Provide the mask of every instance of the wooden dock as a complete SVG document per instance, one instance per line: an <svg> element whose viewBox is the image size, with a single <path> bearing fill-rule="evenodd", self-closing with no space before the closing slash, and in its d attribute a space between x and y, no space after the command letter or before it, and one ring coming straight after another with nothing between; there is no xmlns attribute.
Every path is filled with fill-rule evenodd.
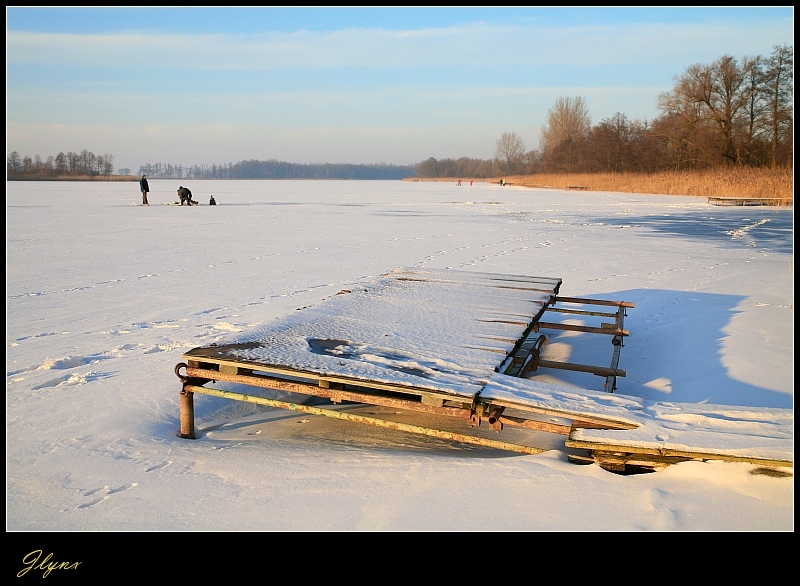
<svg viewBox="0 0 800 586"><path fill-rule="evenodd" d="M784 199L780 198L758 197L726 197L708 196L708 203L712 205L723 206L777 206L786 205Z"/></svg>
<svg viewBox="0 0 800 586"><path fill-rule="evenodd" d="M227 342L188 350L174 369L180 381L180 437L195 440L194 394L207 395L377 426L520 453L536 454L546 450L535 439L540 432L562 435L575 463L596 463L609 470L623 472L638 468L651 470L689 459L742 460L780 467L792 467L792 432L787 456L782 436L776 446L764 446L755 435L730 450L712 428L719 414L707 417L710 439L700 448L651 439L671 436L657 430L662 423L637 398L615 393L617 378L627 374L619 365L622 340L629 334L622 320L634 303L559 296L562 279L450 270L397 269L369 282L356 285L254 331L237 335ZM573 364L542 360L548 330L568 330L609 337L611 357L605 365ZM605 393L538 382L535 375L538 369L565 369L591 373L606 379ZM601 320L597 326L572 324L542 318L549 316L579 316ZM246 386L247 392L224 390L207 386L217 381ZM337 408L345 404L376 406L369 412ZM286 401L286 392L316 399L299 402ZM415 413L426 418L424 424L407 415Z"/></svg>

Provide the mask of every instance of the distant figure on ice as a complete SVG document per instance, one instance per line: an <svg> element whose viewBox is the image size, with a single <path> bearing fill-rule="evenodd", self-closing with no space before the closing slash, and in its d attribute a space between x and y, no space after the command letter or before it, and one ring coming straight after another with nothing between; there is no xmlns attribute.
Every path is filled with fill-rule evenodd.
<svg viewBox="0 0 800 586"><path fill-rule="evenodd" d="M458 179L457 182L457 186L461 186L462 181L460 180L462 179Z"/></svg>
<svg viewBox="0 0 800 586"><path fill-rule="evenodd" d="M216 201L213 196L212 194L210 197L209 205L216 205Z"/></svg>
<svg viewBox="0 0 800 586"><path fill-rule="evenodd" d="M184 202L191 207L192 203L192 195L191 191L187 188L180 186L177 192L180 199L180 205L184 205Z"/></svg>
<svg viewBox="0 0 800 586"><path fill-rule="evenodd" d="M140 188L142 195L142 205L149 205L148 198L149 186L146 177L146 175L142 175L140 182Z"/></svg>
<svg viewBox="0 0 800 586"><path fill-rule="evenodd" d="M500 186L504 186L505 184L504 180L502 177L499 182Z"/></svg>

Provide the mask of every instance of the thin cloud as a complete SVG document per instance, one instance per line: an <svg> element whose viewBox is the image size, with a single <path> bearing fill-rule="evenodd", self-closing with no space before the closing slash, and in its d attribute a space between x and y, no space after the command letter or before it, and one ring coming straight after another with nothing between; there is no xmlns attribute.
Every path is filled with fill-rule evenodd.
<svg viewBox="0 0 800 586"><path fill-rule="evenodd" d="M477 25L400 31L352 28L331 32L296 31L253 35L134 33L84 35L19 32L9 32L7 36L7 61L12 64L71 64L90 63L95 67L179 67L191 69L270 70L294 68L384 68L525 66L606 64L686 61L730 45L733 38L743 54L758 52L774 41L776 26L770 23L701 25L652 23L644 24L537 27ZM791 37L792 29L786 29L787 39Z"/></svg>

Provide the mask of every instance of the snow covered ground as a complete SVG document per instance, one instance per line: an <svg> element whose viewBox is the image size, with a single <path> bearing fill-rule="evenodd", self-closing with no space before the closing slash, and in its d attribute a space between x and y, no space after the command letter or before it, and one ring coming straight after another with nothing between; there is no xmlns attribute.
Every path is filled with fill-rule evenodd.
<svg viewBox="0 0 800 586"><path fill-rule="evenodd" d="M715 207L704 198L531 189L497 185L384 181L151 181L150 206L142 206L137 183L8 182L6 210L7 320L7 530L36 536L36 532L87 533L118 531L793 531L793 475L772 477L750 463L685 462L651 474L625 476L568 462L562 436L542 434L549 450L537 455L517 454L212 397L195 396L198 440L178 439L180 383L172 370L184 352L268 326L279 318L401 266L545 276L563 278L560 295L633 301L624 325L630 332L621 354L617 395L641 401L793 410L793 210L768 207ZM609 343L566 332L551 336L543 358L603 364L610 352ZM573 371L538 371L534 380L600 392L605 378ZM213 194L219 205L173 206L179 184L188 186L203 205Z"/></svg>

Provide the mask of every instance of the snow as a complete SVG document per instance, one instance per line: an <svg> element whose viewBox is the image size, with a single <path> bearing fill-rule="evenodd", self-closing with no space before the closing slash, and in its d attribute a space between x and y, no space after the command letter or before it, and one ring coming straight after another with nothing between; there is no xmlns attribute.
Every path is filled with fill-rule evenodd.
<svg viewBox="0 0 800 586"><path fill-rule="evenodd" d="M677 403L661 401L646 401L630 396L580 389L568 389L551 383L542 384L535 381L497 376L479 393L481 397L507 400L517 404L526 404L577 415L589 413L608 420L632 424L633 429L576 429L569 439L591 443L608 443L639 448L664 449L701 454L711 454L772 460L793 461L793 409L760 408L699 403Z"/></svg>
<svg viewBox="0 0 800 586"><path fill-rule="evenodd" d="M137 183L8 182L6 210L7 316L7 531L23 533L134 531L793 531L793 468L774 476L755 464L714 461L680 463L651 474L625 475L569 462L563 436L541 433L542 454L525 455L216 397L195 395L196 441L178 438L180 385L173 368L190 349L246 339L278 339L285 345L250 358L298 360L296 341L317 335L350 342L352 374L408 383L415 372L438 368L448 392L471 392L523 401L561 401L566 410L579 403L636 425L631 431L580 430L577 437L589 441L614 432L634 446L670 445L747 450L793 459L793 209L709 206L706 198L519 188L499 185L381 181L183 181L204 205L213 193L218 206L170 206L178 181L151 180L150 207L141 206ZM631 301L619 367L626 371L615 393L603 392L604 378L585 373L542 369L529 379L485 375L492 352L475 349L445 363L442 337L454 321L492 307L478 294L473 308L433 316L425 308L449 305L424 286L352 303L360 291L384 287L386 275L398 267L437 272L544 276L563 279L559 295ZM543 359L607 365L610 343L574 332L551 334ZM405 352L389 359L378 324L394 323L392 344ZM331 354L308 352L307 343L298 366L324 367ZM495 311L523 312L514 301L497 298ZM243 385L216 383L215 387L247 393ZM302 396L276 392L275 399L294 401Z"/></svg>
<svg viewBox="0 0 800 586"><path fill-rule="evenodd" d="M374 381L440 391L471 399L480 391L523 333L527 325L553 295L558 279L537 288L514 280L515 288L493 286L490 279L480 273L395 269L375 279L344 290L316 305L288 315L259 329L233 336L219 342L219 346L232 345L223 357L264 365L284 366L300 372L343 376L364 381Z"/></svg>

